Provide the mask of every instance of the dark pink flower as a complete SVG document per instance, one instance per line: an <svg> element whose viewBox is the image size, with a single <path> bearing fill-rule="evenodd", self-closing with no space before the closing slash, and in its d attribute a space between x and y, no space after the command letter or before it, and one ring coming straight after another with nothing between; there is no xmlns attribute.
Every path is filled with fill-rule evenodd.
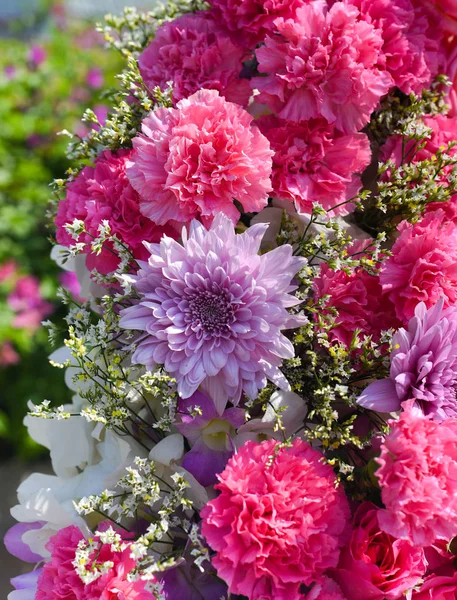
<svg viewBox="0 0 457 600"><path fill-rule="evenodd" d="M289 200L294 202L298 212L311 213L314 203L319 203L327 210L355 196L361 187L360 175L370 163L371 151L368 137L362 133L342 135L324 119L320 118L296 124L281 120L271 115L257 120L260 129L270 142L271 147L274 152L272 180L274 194L280 198ZM355 206L349 203L338 207L332 214L348 214Z"/></svg>
<svg viewBox="0 0 457 600"><path fill-rule="evenodd" d="M431 575L427 577L422 585L417 592L413 593L412 600L455 600L457 597L457 570L450 575L445 576L435 575Z"/></svg>
<svg viewBox="0 0 457 600"><path fill-rule="evenodd" d="M51 538L47 545L52 558L45 565L38 581L38 588L35 600L151 600L151 594L145 590L145 582L141 580L133 582L128 581L127 576L135 567L135 562L130 556L130 549L128 548L123 552L112 551L110 544L103 544L96 556L98 562L112 561L113 565L108 571L90 583L84 584L77 573L73 564L78 543L85 538L76 526L70 526L61 530Z"/></svg>
<svg viewBox="0 0 457 600"><path fill-rule="evenodd" d="M398 227L399 236L392 249L392 255L386 262L380 274L380 280L383 291L394 305L397 317L405 326L414 315L415 307L422 301L428 309L443 298L445 308L457 303L457 224L447 221L444 211L438 210L425 215L422 220L414 225L404 220Z"/></svg>
<svg viewBox="0 0 457 600"><path fill-rule="evenodd" d="M378 69L383 40L380 32L367 22L361 20L358 9L341 2L335 3L329 11L324 0L316 0L297 10L295 18L289 19L280 18L275 21L277 32L266 37L265 44L256 51L259 72L267 75L252 79L252 85L260 91L257 101L265 103L282 118L296 122L318 117L323 117L341 131L347 134L360 130L368 122L372 112L393 84L390 74Z"/></svg>
<svg viewBox="0 0 457 600"><path fill-rule="evenodd" d="M45 49L41 46L37 44L35 44L30 47L28 58L30 62L34 67L38 67L45 61L47 57L47 53Z"/></svg>
<svg viewBox="0 0 457 600"><path fill-rule="evenodd" d="M420 7L422 2L424 4L431 10L433 16L436 18L439 25L443 30L449 33L457 34L457 5L455 0L415 0Z"/></svg>
<svg viewBox="0 0 457 600"><path fill-rule="evenodd" d="M304 600L346 600L346 596L344 596L342 591L336 582L331 579L324 577L314 585L311 590L304 598Z"/></svg>
<svg viewBox="0 0 457 600"><path fill-rule="evenodd" d="M347 3L356 6L360 11L360 18L373 25L376 29L380 30L384 41L380 58L378 65L386 70L392 75L395 85L406 94L413 92L421 94L422 89L429 87L432 80L438 73L438 61L439 39L436 35L436 31L431 26L427 12L414 7L411 0L347 0Z"/></svg>
<svg viewBox="0 0 457 600"><path fill-rule="evenodd" d="M128 162L128 176L132 185L140 195L140 207L143 214L160 225L172 221L189 222L194 218L199 218L206 224L210 224L217 214L224 213L236 224L240 214L233 201L237 200L246 212L257 212L266 206L270 189L271 153L268 141L252 123L252 116L239 106L222 98L216 90L201 90L188 98L180 101L175 109L162 108L150 113L143 121L142 133L133 140L134 150Z"/></svg>
<svg viewBox="0 0 457 600"><path fill-rule="evenodd" d="M349 517L349 507L342 488L335 486L335 477L331 467L323 463L321 454L297 438L291 447L278 448L275 439L258 444L249 441L230 459L215 488L220 491L219 496L207 504L201 513L203 519L202 532L210 546L217 553L212 561L222 579L227 582L230 593L246 595L250 600L301 600L300 584L308 585L319 580L325 570L337 564L340 546L345 542Z"/></svg>
<svg viewBox="0 0 457 600"><path fill-rule="evenodd" d="M446 58L445 68L443 70L449 78L451 84L446 101L450 108L448 116L455 119L457 116L457 44L452 43Z"/></svg>
<svg viewBox="0 0 457 600"><path fill-rule="evenodd" d="M97 89L103 86L104 80L103 74L101 70L97 68L93 68L88 71L86 78L86 81L89 87Z"/></svg>
<svg viewBox="0 0 457 600"><path fill-rule="evenodd" d="M58 242L66 247L76 243L66 230L65 225L76 219L83 220L88 233L82 235L79 241L86 243L87 265L89 269L95 268L102 273L108 273L116 269L120 260L106 247L99 256L91 252L90 243L98 234L98 228L104 219L109 222L112 233L117 235L121 242L128 246L135 258L144 260L149 254L142 241L155 242L159 241L164 232L177 238L177 234L173 228L158 227L155 223L140 213L138 195L129 183L126 174L126 163L131 155L131 150L120 150L115 154L106 149L96 160L94 167L88 166L84 168L75 180L68 185L66 198L59 203L58 212L55 222L57 227L56 237Z"/></svg>
<svg viewBox="0 0 457 600"><path fill-rule="evenodd" d="M381 530L378 521L379 508L369 502L365 502L358 508L353 521L353 529L350 542L341 552L338 567L330 572L332 576L340 586L346 596L352 600L396 600L418 583L426 570L426 563L423 549L415 546L407 540L397 539Z"/></svg>
<svg viewBox="0 0 457 600"><path fill-rule="evenodd" d="M380 466L376 472L385 509L378 511L378 522L383 531L397 538L408 540L415 545L423 547L428 546L439 540L450 541L457 533L457 419L451 417L439 424L413 408L413 400L403 404L405 408L398 420L389 420L390 432L385 438L381 448L380 458L376 459Z"/></svg>
<svg viewBox="0 0 457 600"><path fill-rule="evenodd" d="M255 47L257 43L262 41L267 33L275 30L275 21L279 16L285 19L293 18L297 8L306 5L310 0L208 0L216 19L230 30L236 40L251 48Z"/></svg>
<svg viewBox="0 0 457 600"><path fill-rule="evenodd" d="M350 275L342 270L332 270L327 263L322 263L320 270L320 275L314 279L314 289L317 297L330 296L327 307L337 309L336 325L330 332L330 339L339 341L347 345L351 344L355 329L359 329L362 335L371 335L377 341L382 330L399 327L401 323L395 318L394 307L388 298L383 295L382 288L378 276L370 275L365 269L357 268Z"/></svg>
<svg viewBox="0 0 457 600"><path fill-rule="evenodd" d="M235 46L216 20L206 12L186 15L162 25L157 31L154 39L139 57L139 68L144 81L151 91L156 85L165 90L169 81L173 83L173 99L175 103L191 95L201 89L216 89L226 100L245 106L248 102L251 92L248 80L239 78L245 53L241 48Z"/></svg>

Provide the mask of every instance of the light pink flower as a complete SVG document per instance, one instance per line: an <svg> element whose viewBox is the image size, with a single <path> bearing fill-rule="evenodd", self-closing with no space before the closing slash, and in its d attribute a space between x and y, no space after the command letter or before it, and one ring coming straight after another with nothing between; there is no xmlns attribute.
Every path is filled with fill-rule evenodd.
<svg viewBox="0 0 457 600"><path fill-rule="evenodd" d="M127 172L131 183L140 195L140 207L143 214L160 225L172 221L188 222L194 218L201 218L205 224L210 224L216 214L224 213L236 224L240 214L233 201L238 200L246 212L258 212L266 205L271 187L270 179L272 154L268 141L252 123L252 117L238 105L225 101L216 90L201 90L188 98L180 101L175 109L162 108L150 113L143 122L142 128L143 134L133 139L134 150L129 161Z"/></svg>
<svg viewBox="0 0 457 600"><path fill-rule="evenodd" d="M340 558L337 568L331 570L331 575L341 587L346 596L352 600L396 600L418 583L426 570L426 563L423 549L415 546L407 540L399 540L384 532L379 527L378 518L379 508L369 502L364 502L356 511L353 522L353 529L350 542L341 552Z"/></svg>
<svg viewBox="0 0 457 600"><path fill-rule="evenodd" d="M227 27L233 33L233 37L239 42L253 49L257 43L262 41L267 33L275 30L275 19L281 17L286 19L293 18L297 8L306 5L310 0L208 0L216 19Z"/></svg>
<svg viewBox="0 0 457 600"><path fill-rule="evenodd" d="M304 213L311 213L314 203L319 203L327 210L355 196L362 185L360 175L370 163L371 151L368 137L362 133L342 135L324 119L315 119L297 124L284 121L272 115L260 118L257 122L261 131L268 139L274 152L272 180L274 194L280 198L293 201L298 211ZM355 206L349 203L338 207L331 214L348 214Z"/></svg>
<svg viewBox="0 0 457 600"><path fill-rule="evenodd" d="M248 102L251 92L248 80L239 78L243 66L242 62L245 57L245 52L233 43L215 19L207 12L185 15L161 26L157 31L154 39L139 57L139 68L144 81L151 91L156 85L165 90L169 81L173 83L173 100L176 102L191 95L201 89L216 89L226 100L245 106Z"/></svg>
<svg viewBox="0 0 457 600"><path fill-rule="evenodd" d="M287 20L280 18L275 21L277 33L267 36L265 44L256 51L260 73L266 73L266 77L255 77L251 84L260 91L257 101L265 103L282 118L296 122L322 116L339 130L347 134L360 130L368 122L372 112L393 84L390 74L377 68L383 42L381 33L368 23L361 20L358 9L341 2L336 2L329 11L322 0L316 0L297 10L296 18Z"/></svg>
<svg viewBox="0 0 457 600"><path fill-rule="evenodd" d="M380 274L380 280L383 291L394 305L397 317L405 326L414 315L415 307L422 301L428 309L442 298L444 298L444 309L457 303L457 225L447 221L443 211L435 211L424 216L421 221L413 225L404 220L398 227L399 236L392 249L392 255L386 262Z"/></svg>
<svg viewBox="0 0 457 600"><path fill-rule="evenodd" d="M433 77L438 74L438 61L439 39L430 24L427 11L414 8L411 0L347 0L347 3L357 7L360 11L360 17L381 31L384 42L378 66L382 67L392 75L395 85L406 94L413 92L421 94L422 89L429 87Z"/></svg>
<svg viewBox="0 0 457 600"><path fill-rule="evenodd" d="M127 580L127 575L135 568L135 562L130 556L130 552L128 548L123 552L113 552L109 544L103 544L96 557L98 562L112 561L114 566L97 579L89 584L84 584L75 570L73 563L78 543L85 538L77 527L71 526L61 530L48 541L47 548L51 554L51 560L44 565L43 570L38 580L38 589L35 599L41 600L151 600L151 594L145 590L145 582L141 580L131 582ZM99 529L106 529L102 523Z"/></svg>
<svg viewBox="0 0 457 600"><path fill-rule="evenodd" d="M380 412L392 412L400 410L403 402L414 399L414 407L438 421L457 416L457 306L442 310L443 300L428 310L422 302L415 307L415 316L410 320L407 329L400 328L392 337L392 352L390 356L390 378L376 380L369 385L358 399L358 404L366 408Z"/></svg>
<svg viewBox="0 0 457 600"><path fill-rule="evenodd" d="M108 221L112 231L130 250L136 259L145 259L148 253L142 241L157 242L164 233L177 237L175 230L170 227L159 227L152 221L140 213L138 195L129 183L126 174L126 163L131 154L131 150L120 150L115 154L106 149L96 160L94 167L86 166L72 183L68 184L66 198L59 203L58 212L55 222L57 228L56 235L58 243L68 247L76 242L65 229L65 225L76 219L83 220L88 233L81 236L79 242L86 242L87 264L89 270L95 268L102 273L108 273L115 270L119 262L118 256L107 247L98 255L91 252L90 242L99 235L98 228L104 219Z"/></svg>
<svg viewBox="0 0 457 600"><path fill-rule="evenodd" d="M360 330L361 334L373 336L374 340L378 340L381 332L390 328L398 328L401 324L395 317L394 306L387 297L383 295L382 288L378 276L371 275L365 270L361 268L354 269L351 275L342 270L332 270L326 262L321 265L319 276L314 279L314 290L317 297L330 296L329 300L326 306L337 310L336 325L330 332L330 339L339 341L347 345L351 343L355 329ZM363 247L363 243L357 245Z"/></svg>
<svg viewBox="0 0 457 600"><path fill-rule="evenodd" d="M429 546L437 540L450 541L457 533L457 419L451 418L439 424L413 408L413 400L404 404L405 408L399 419L389 421L390 431L382 444L380 457L376 459L380 466L376 472L385 509L379 510L378 521L381 529L394 537L408 540L417 546Z"/></svg>
<svg viewBox="0 0 457 600"><path fill-rule="evenodd" d="M300 584L309 585L320 578L325 570L337 564L340 548L346 538L349 515L348 503L341 487L336 488L332 468L322 462L322 455L297 438L292 446L279 448L277 440L269 440L259 444L248 442L230 459L215 488L220 491L219 496L207 504L202 511L202 532L210 546L217 553L212 561L220 577L228 583L230 593L246 595L251 600L301 600Z"/></svg>
<svg viewBox="0 0 457 600"><path fill-rule="evenodd" d="M153 368L159 363L177 379L178 391L182 398L189 398L200 386L214 401L220 415L229 400L236 404L244 391L251 399L257 397L258 390L265 387L268 378L284 390L290 387L279 368L283 359L294 357L294 347L281 331L304 323L301 316L288 314L287 308L301 304L291 293L297 288L292 279L304 263L304 259L293 256L291 245L283 245L270 252L257 255L267 224L252 225L243 234L236 234L229 218L222 213L216 217L208 232L200 222L192 221L189 236L183 230L183 246L166 236L160 243L148 245L150 256L148 263L140 263L141 269L131 280L140 297L140 302L122 311L121 327L143 332L131 361Z"/></svg>

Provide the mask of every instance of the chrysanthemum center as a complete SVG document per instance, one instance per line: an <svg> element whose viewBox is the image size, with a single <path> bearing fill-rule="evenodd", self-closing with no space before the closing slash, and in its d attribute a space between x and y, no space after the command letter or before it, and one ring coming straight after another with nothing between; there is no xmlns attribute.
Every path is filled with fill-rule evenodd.
<svg viewBox="0 0 457 600"><path fill-rule="evenodd" d="M218 336L227 332L231 324L235 320L234 309L227 296L223 291L217 292L206 290L201 290L196 293L192 294L188 301L187 320L191 325L194 330L202 330L206 333Z"/></svg>

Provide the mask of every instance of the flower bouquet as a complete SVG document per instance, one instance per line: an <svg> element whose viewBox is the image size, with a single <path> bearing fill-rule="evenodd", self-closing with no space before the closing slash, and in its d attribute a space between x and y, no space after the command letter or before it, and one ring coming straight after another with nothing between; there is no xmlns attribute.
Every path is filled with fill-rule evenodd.
<svg viewBox="0 0 457 600"><path fill-rule="evenodd" d="M84 137L70 135L68 179L54 181L55 260L77 275L87 296L83 302L61 291L68 313L64 346L51 354L51 363L61 368L74 395L71 405L33 404L25 420L30 436L49 449L55 475L33 474L20 485L13 515L18 522L4 538L9 551L36 566L14 580L9 600L397 600L448 600L457 594L457 193L456 10L453 2L420 0L213 0L209 2L178 0L143 15L130 8L101 27L108 43L126 59L118 88L108 93L112 107L104 124L88 109L83 121L97 125ZM50 338L57 341L61 332L48 322Z"/></svg>

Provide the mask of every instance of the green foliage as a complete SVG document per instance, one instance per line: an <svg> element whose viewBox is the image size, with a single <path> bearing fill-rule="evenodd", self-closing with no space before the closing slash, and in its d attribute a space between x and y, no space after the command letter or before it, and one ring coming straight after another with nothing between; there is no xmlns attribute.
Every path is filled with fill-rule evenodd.
<svg viewBox="0 0 457 600"><path fill-rule="evenodd" d="M38 280L42 298L58 306L56 297L59 270L50 258L51 247L48 240L46 209L51 193L49 182L64 175L70 164L66 156L68 137L57 133L64 129L77 130L79 135L85 135L91 128L81 123L81 115L87 106L97 109L104 104L101 90L90 87L87 77L95 65L103 76L105 85L115 85L114 74L120 70L117 54L104 50L102 37L94 32L92 24L72 23L70 29L61 30L52 25L43 40L35 41L45 51L45 59L39 64L34 64L30 57L31 44L17 39L0 39L0 192L0 267L12 259L16 265L16 279L8 278L0 285L0 355L6 341L21 360L18 365L0 368L0 451L16 452L27 457L37 451L21 424L28 400L41 401L43 397L50 397L62 403L68 401L68 392L60 374L48 364L47 357L51 350L45 329L34 331L14 324L14 312L6 301L18 277L33 275ZM57 322L65 316L62 309L57 315Z"/></svg>

